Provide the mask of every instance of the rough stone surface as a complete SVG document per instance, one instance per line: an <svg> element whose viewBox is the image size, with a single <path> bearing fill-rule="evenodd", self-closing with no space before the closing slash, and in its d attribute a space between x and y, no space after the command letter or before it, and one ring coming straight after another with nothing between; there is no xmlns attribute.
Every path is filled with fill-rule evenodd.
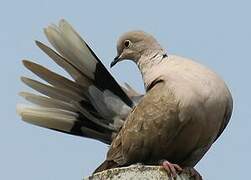
<svg viewBox="0 0 251 180"><path fill-rule="evenodd" d="M101 172L88 177L84 178L84 180L118 180L116 179L123 180L171 180L173 179L168 176L168 174L162 167L158 166L151 166L135 165L131 165L133 166L118 168L112 169ZM191 180L194 178L189 178L189 176L188 175L183 173L179 175L176 179L177 180Z"/></svg>

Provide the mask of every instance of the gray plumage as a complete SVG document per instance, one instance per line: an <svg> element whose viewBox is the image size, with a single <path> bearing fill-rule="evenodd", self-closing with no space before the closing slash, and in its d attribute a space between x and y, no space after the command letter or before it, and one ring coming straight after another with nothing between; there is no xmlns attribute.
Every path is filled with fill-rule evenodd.
<svg viewBox="0 0 251 180"><path fill-rule="evenodd" d="M37 46L42 50L55 62L69 73L73 79L69 79L57 74L38 64L25 60L23 65L49 84L45 84L28 78L22 78L22 82L44 95L37 95L25 92L20 93L24 98L36 106L18 106L18 111L23 120L36 125L71 134L96 139L107 144L111 144L105 161L97 168L96 172L115 167L130 165L134 163L157 164L164 159L184 167L194 167L224 130L231 116L233 105L231 94L223 80L213 71L189 59L174 55L169 55L161 46L154 37L142 31L133 31L123 34L119 39L117 45L117 56L111 64L111 67L125 59L130 59L136 63L142 75L146 92L146 95L139 94L127 84L123 87L117 83L88 45L65 20L61 20L58 26L52 25L45 29L45 33L49 41L57 51L40 42L36 41Z"/></svg>
<svg viewBox="0 0 251 180"><path fill-rule="evenodd" d="M160 160L164 159L174 163L178 164L182 167L194 167L203 156L226 127L231 116L233 103L231 95L223 80L215 73L202 65L183 57L172 55L167 55L165 51L152 36L144 32L138 31L133 31L124 34L118 41L117 49L118 55L111 64L112 67L117 63L125 59L130 59L137 64L142 76L146 90L146 94L141 99L138 104L128 116L121 130L113 141L107 154L106 160L97 168L95 172L101 171L105 169L128 165L140 162L146 164L158 164Z"/></svg>

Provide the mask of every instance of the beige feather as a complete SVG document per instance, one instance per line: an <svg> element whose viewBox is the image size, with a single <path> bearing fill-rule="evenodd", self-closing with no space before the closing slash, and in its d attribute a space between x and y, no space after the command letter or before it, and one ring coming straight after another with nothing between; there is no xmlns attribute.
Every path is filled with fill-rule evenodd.
<svg viewBox="0 0 251 180"><path fill-rule="evenodd" d="M31 107L23 105L18 105L17 107L17 111L20 116L21 116L23 120L32 124L53 129L56 129L69 132L72 128L77 117L77 114L61 110L37 107Z"/></svg>
<svg viewBox="0 0 251 180"><path fill-rule="evenodd" d="M40 65L30 61L24 60L23 61L24 66L38 76L52 85L56 87L62 88L67 90L72 91L80 95L83 94L83 90L85 89L76 83L62 76L55 73Z"/></svg>
<svg viewBox="0 0 251 180"><path fill-rule="evenodd" d="M84 87L88 87L91 83L92 85L92 81L88 78L72 64L69 62L63 57L49 47L42 43L38 41L36 41L36 45L45 53L56 63L61 67L67 71L72 77L76 82Z"/></svg>
<svg viewBox="0 0 251 180"><path fill-rule="evenodd" d="M61 38L66 42L67 46L68 49L72 51L72 53L76 56L78 61L83 63L84 66L91 72L95 72L97 61L95 57L94 58L90 51L86 45L84 41L73 29L70 24L65 21L66 20L61 20L59 23L59 29L61 33Z"/></svg>
<svg viewBox="0 0 251 180"><path fill-rule="evenodd" d="M65 102L55 99L43 96L37 95L31 93L25 92L20 92L19 95L26 99L28 101L34 104L44 107L49 108L53 108L65 110L73 112L76 112L77 110L77 108L73 105L69 103Z"/></svg>
<svg viewBox="0 0 251 180"><path fill-rule="evenodd" d="M24 77L21 77L21 80L27 85L33 89L47 96L60 100L67 102L75 101L79 102L80 101L85 99L81 96L73 92L68 91L64 89L58 89L58 88L47 85L32 79Z"/></svg>
<svg viewBox="0 0 251 180"><path fill-rule="evenodd" d="M53 25L54 26L50 26L44 29L45 34L47 37L49 41L58 52L70 62L73 64L80 70L88 77L92 79L94 79L94 74L87 68L83 62L83 59L79 59L77 55L75 53L73 49L75 47L71 47L71 44L67 44L69 43L65 40L67 38L63 36L61 31L57 26ZM83 56L82 58L84 58Z"/></svg>

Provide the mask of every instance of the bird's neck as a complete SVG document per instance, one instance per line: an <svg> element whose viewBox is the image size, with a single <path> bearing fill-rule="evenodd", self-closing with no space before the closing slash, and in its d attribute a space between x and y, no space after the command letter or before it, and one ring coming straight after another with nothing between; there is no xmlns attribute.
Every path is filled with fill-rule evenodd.
<svg viewBox="0 0 251 180"><path fill-rule="evenodd" d="M154 79L158 74L158 72L153 70L158 66L164 61L167 59L167 55L165 51L161 50L159 51L157 51L142 55L138 61L137 64L140 71L141 72L145 87L146 88Z"/></svg>

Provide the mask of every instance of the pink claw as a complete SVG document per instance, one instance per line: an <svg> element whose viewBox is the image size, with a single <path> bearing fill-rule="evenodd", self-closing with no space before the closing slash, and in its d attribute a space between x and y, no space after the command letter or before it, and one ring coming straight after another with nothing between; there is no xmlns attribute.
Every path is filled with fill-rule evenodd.
<svg viewBox="0 0 251 180"><path fill-rule="evenodd" d="M169 173L170 173L170 176L175 178L177 175L177 173L182 171L182 168L177 164L170 163L169 161L165 160L163 162L162 160L162 165L165 170Z"/></svg>

